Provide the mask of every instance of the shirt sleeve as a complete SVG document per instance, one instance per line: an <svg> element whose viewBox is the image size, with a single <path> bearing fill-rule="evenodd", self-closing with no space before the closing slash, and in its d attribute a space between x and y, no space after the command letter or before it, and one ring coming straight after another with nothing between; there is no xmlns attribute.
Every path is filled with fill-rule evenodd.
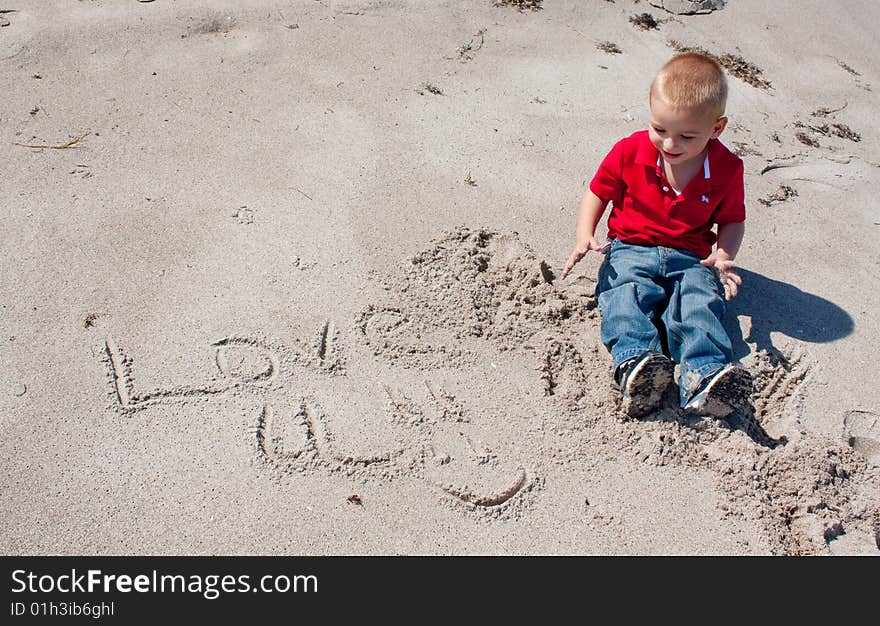
<svg viewBox="0 0 880 626"><path fill-rule="evenodd" d="M623 172L624 140L619 140L603 160L589 186L590 190L598 197L606 202L611 202L616 205L622 203L623 195L626 186L623 179Z"/></svg>
<svg viewBox="0 0 880 626"><path fill-rule="evenodd" d="M745 221L744 186L744 180L743 176L744 168L741 160L735 168L729 184L726 190L724 197L716 210L712 220L715 224L736 223Z"/></svg>

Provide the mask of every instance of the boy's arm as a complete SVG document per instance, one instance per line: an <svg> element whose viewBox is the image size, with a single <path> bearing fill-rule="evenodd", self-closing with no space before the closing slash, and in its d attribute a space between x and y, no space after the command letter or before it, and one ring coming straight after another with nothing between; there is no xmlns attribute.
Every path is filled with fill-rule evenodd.
<svg viewBox="0 0 880 626"><path fill-rule="evenodd" d="M726 260L733 261L738 252L744 236L745 228L744 222L722 224L718 225L716 252L717 255L726 257Z"/></svg>
<svg viewBox="0 0 880 626"><path fill-rule="evenodd" d="M596 240L594 236L596 227L604 212L607 202L598 197L588 188L585 192L580 204L576 232L576 241L574 249L570 256L562 273L563 279L567 276L576 263L580 261L590 250L599 251L602 247Z"/></svg>
<svg viewBox="0 0 880 626"><path fill-rule="evenodd" d="M719 277L725 290L725 298L729 300L736 296L742 281L740 276L733 270L735 257L739 250L745 231L744 222L718 224L716 249L705 259L701 261L702 265L715 268L719 272Z"/></svg>

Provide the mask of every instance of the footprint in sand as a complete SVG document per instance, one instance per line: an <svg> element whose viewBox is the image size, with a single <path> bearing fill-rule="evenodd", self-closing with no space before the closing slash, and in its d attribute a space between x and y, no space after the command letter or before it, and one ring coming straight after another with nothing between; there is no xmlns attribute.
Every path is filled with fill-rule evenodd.
<svg viewBox="0 0 880 626"><path fill-rule="evenodd" d="M857 410L849 410L845 416L843 426L843 438L853 449L867 457L870 462L876 465L880 465L880 414L871 411Z"/></svg>

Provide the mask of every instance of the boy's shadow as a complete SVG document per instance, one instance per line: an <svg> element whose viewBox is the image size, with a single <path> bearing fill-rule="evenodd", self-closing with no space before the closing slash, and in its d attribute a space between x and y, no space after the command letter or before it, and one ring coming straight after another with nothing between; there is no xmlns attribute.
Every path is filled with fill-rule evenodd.
<svg viewBox="0 0 880 626"><path fill-rule="evenodd" d="M737 268L743 283L738 296L728 303L728 313L725 319L725 327L733 343L734 357L740 359L748 355L752 350L746 342L754 343L756 351L766 350L772 358L784 364L789 364L781 351L773 345L771 333L776 332L804 342L825 343L837 340L851 334L854 328L854 321L846 311L826 299L803 291L789 284L774 280L742 268ZM752 322L748 337L744 338L738 320L738 316L748 316Z"/></svg>
<svg viewBox="0 0 880 626"><path fill-rule="evenodd" d="M811 343L826 343L845 337L854 331L854 321L846 311L826 299L803 291L793 286L738 267L737 271L742 278L742 286L737 297L730 301L724 323L725 328L731 340L735 359L741 359L751 353L752 349L747 342L755 343L755 350L768 352L773 363L787 368L791 365L787 357L773 344L772 333L781 333L792 338ZM787 442L787 437L772 438L754 418L754 407L750 406L744 410L736 412L724 422L729 428L743 431L759 445L772 449ZM750 328L748 336L743 338L738 316L749 316ZM694 421L685 416L685 422Z"/></svg>

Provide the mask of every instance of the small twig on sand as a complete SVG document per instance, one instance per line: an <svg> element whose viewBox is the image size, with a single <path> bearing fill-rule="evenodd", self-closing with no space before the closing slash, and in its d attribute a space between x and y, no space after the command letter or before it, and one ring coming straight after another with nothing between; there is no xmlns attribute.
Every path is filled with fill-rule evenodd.
<svg viewBox="0 0 880 626"><path fill-rule="evenodd" d="M792 155L794 156L781 158L771 162L760 171L760 175L763 175L768 172L776 169L797 166L802 164L803 162L799 157L803 155Z"/></svg>
<svg viewBox="0 0 880 626"><path fill-rule="evenodd" d="M296 187L293 187L294 191L295 190L304 196L311 201L313 200L310 196L301 190Z"/></svg>
<svg viewBox="0 0 880 626"><path fill-rule="evenodd" d="M24 144L15 142L14 145L22 147L42 149L65 149L77 147L82 140L91 133L86 133L63 144L58 145L38 144Z"/></svg>

